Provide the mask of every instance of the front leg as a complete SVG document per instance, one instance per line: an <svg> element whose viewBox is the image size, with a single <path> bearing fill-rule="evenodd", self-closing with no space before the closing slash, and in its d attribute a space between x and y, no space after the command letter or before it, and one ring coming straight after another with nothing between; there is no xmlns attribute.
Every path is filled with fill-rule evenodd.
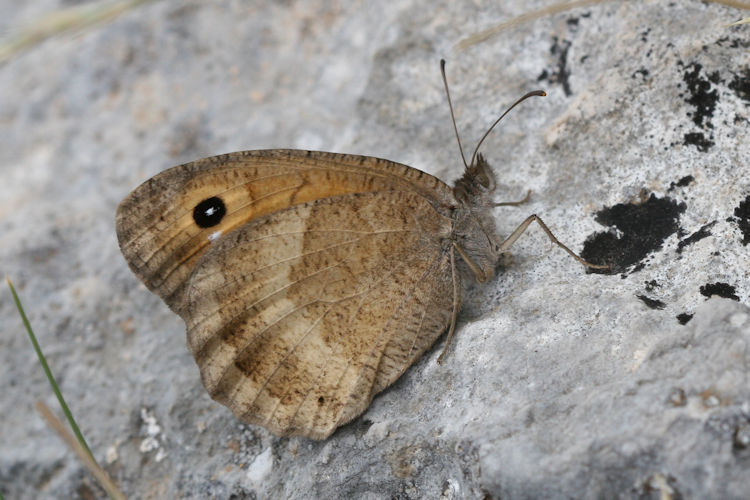
<svg viewBox="0 0 750 500"><path fill-rule="evenodd" d="M584 266L594 269L609 269L608 265L598 265L590 263L579 256L558 240L544 222L537 216L537 215L532 214L517 227L505 241L499 246L498 253L506 252L524 232L532 222L537 222L541 227L552 242L560 247Z"/></svg>

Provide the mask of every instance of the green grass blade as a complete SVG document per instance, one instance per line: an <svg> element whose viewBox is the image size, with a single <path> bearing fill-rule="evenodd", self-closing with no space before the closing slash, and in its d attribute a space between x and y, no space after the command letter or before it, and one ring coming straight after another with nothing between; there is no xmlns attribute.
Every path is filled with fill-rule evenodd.
<svg viewBox="0 0 750 500"><path fill-rule="evenodd" d="M78 441L81 445L91 457L93 460L93 456L68 406L65 401L38 343L20 300L10 279L6 275L6 280L11 292L16 306L22 319L39 360L69 424Z"/></svg>

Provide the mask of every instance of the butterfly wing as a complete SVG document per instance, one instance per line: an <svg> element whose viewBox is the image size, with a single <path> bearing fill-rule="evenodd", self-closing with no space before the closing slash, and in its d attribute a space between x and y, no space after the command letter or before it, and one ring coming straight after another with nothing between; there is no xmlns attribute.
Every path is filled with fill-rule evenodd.
<svg viewBox="0 0 750 500"><path fill-rule="evenodd" d="M186 321L189 341L209 393L246 421L260 424L281 435L303 435L320 439L364 411L373 396L399 377L447 328L453 306L452 272L446 240L452 233L451 207L456 203L450 188L438 179L408 166L370 157L290 150L240 152L204 159L164 171L134 190L119 206L115 223L121 249L133 272ZM202 218L195 216L204 201L221 200L203 211Z"/></svg>
<svg viewBox="0 0 750 500"><path fill-rule="evenodd" d="M212 396L247 422L263 425L278 435L303 435L321 440L366 409L375 394L393 382L444 332L450 320L453 304L449 238L453 221L437 212L427 199L410 191L384 191L326 198L294 206L250 222L210 249L197 263L186 294L188 306L183 314L188 330L188 343L200 367L203 382Z"/></svg>
<svg viewBox="0 0 750 500"><path fill-rule="evenodd" d="M373 192L400 189L419 193L444 213L447 206L455 204L451 189L439 179L407 166L385 160L369 157L297 150L262 150L238 152L207 158L169 169L153 177L134 190L117 208L116 229L121 250L132 270L150 290L159 295L174 311L179 313L184 304L184 293L186 282L197 259L215 242L250 220L312 200L350 193ZM201 202L217 197L223 204L225 212L217 223L210 219L202 226L196 223L195 213Z"/></svg>

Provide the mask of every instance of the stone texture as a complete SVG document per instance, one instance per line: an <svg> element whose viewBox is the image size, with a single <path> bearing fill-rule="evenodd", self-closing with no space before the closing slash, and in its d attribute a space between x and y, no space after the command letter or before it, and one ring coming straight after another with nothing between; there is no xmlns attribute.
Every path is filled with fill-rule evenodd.
<svg viewBox="0 0 750 500"><path fill-rule="evenodd" d="M655 498L665 493L686 498L743 498L750 489L749 284L748 280L750 61L746 26L722 26L747 14L704 2L607 2L518 24L460 53L453 45L466 36L550 2L349 2L338 5L313 0L277 3L163 1L139 7L114 22L50 40L20 54L0 67L0 233L0 268L15 281L55 374L96 455L127 495L136 498L354 497L365 498ZM374 155L405 163L453 181L462 169L438 72L439 58L445 57L460 130L468 151L500 111L524 92L542 86L550 96L523 103L481 148L502 179L498 196L515 200L532 188L532 199L525 207L497 209L498 226L507 234L529 213L538 213L563 242L591 257L618 263L617 275L588 274L534 228L518 242L499 279L470 291L451 353L442 367L435 363L441 344L374 401L367 413L323 442L274 438L262 429L242 425L206 395L185 344L183 323L134 279L118 251L112 222L116 205L132 188L161 169L203 156L242 149L290 147ZM104 494L32 408L38 398L56 407L7 292L0 304L0 400L4 423L0 437L0 491L8 498L87 498ZM26 22L42 10L5 5L0 9L8 18ZM48 9L71 4L46 2Z"/></svg>

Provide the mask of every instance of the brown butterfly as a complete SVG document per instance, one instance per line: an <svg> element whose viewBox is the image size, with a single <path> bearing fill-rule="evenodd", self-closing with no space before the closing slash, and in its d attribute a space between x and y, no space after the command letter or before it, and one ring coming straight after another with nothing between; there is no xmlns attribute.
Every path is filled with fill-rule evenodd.
<svg viewBox="0 0 750 500"><path fill-rule="evenodd" d="M279 436L301 435L316 439L326 439L335 429L363 413L375 395L397 380L447 329L446 349L453 335L464 286L470 278L483 283L494 276L498 260L533 221L537 221L552 240L585 265L592 267L559 242L536 215L529 216L507 239L500 238L490 213L491 207L523 203L494 203L495 176L487 162L476 150L462 177L451 187L431 175L405 165L373 157L282 149L238 152L203 159L166 170L143 183L124 199L117 210L116 225L120 248L133 272L186 322L189 347L199 366L203 383L213 398L231 409L241 420L263 426ZM487 134L512 107L539 90L521 98L492 125Z"/></svg>

